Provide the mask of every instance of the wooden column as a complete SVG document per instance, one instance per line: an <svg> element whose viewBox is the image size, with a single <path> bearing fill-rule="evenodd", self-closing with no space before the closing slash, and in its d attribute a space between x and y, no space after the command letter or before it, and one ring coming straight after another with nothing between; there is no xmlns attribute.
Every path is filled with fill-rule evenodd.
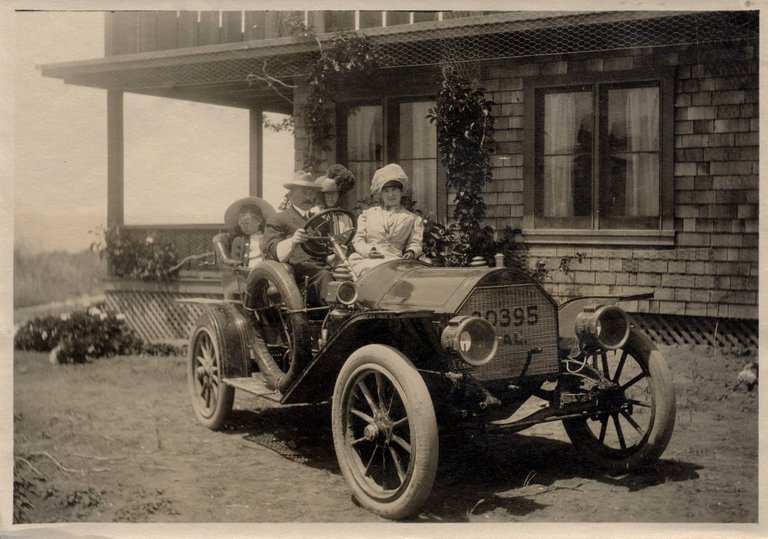
<svg viewBox="0 0 768 539"><path fill-rule="evenodd" d="M263 110L259 108L250 108L250 122L249 153L250 157L249 178L249 195L263 197Z"/></svg>
<svg viewBox="0 0 768 539"><path fill-rule="evenodd" d="M107 225L122 225L124 221L124 153L123 106L123 93L119 91L107 90L107 150L108 154L107 187Z"/></svg>

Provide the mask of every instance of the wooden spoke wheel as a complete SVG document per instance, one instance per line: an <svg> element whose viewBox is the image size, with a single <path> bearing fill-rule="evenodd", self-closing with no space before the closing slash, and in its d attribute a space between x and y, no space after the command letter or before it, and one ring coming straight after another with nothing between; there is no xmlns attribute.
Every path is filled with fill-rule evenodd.
<svg viewBox="0 0 768 539"><path fill-rule="evenodd" d="M618 387L597 405L609 411L599 411L587 417L563 420L563 424L569 437L576 447L598 466L614 471L625 471L655 461L665 449L671 437L675 420L675 399L671 373L662 356L646 337L633 331L627 343L622 349L596 352L593 356L593 367Z"/></svg>
<svg viewBox="0 0 768 539"><path fill-rule="evenodd" d="M198 421L205 426L214 430L219 430L232 409L235 389L222 381L221 342L208 314L204 314L200 317L193 331L188 354L188 383L194 411Z"/></svg>
<svg viewBox="0 0 768 539"><path fill-rule="evenodd" d="M338 376L333 397L332 415L334 444L340 467L358 502L371 511L390 519L401 519L413 514L419 509L430 493L435 479L438 456L438 434L433 404L428 390L421 376L409 360L394 348L382 345L369 345L356 350L343 366Z"/></svg>

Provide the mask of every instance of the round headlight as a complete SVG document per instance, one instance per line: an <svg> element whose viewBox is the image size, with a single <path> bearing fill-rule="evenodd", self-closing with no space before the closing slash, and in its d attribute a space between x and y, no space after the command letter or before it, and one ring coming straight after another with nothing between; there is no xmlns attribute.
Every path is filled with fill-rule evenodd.
<svg viewBox="0 0 768 539"><path fill-rule="evenodd" d="M464 361L473 366L480 366L486 364L495 356L498 346L498 340L495 329L489 322L482 318L471 316L458 316L451 319L441 335L441 344L445 350L454 352Z"/></svg>
<svg viewBox="0 0 768 539"><path fill-rule="evenodd" d="M336 298L338 302L347 305L353 305L357 301L358 295L358 291L356 285L351 281L344 281L339 284L336 293Z"/></svg>
<svg viewBox="0 0 768 539"><path fill-rule="evenodd" d="M604 349L617 349L622 347L628 339L630 330L630 324L627 314L621 309L614 306L587 307L583 312L578 314L575 321L575 331L577 336L582 342L591 347L598 347Z"/></svg>

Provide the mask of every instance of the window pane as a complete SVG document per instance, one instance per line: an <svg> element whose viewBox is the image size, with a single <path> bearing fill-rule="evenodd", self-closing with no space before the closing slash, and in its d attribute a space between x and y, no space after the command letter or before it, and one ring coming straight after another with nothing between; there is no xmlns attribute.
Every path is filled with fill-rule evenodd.
<svg viewBox="0 0 768 539"><path fill-rule="evenodd" d="M592 140L593 105L591 92L572 92L568 93L550 93L545 95L544 102L545 123L544 128L544 154L558 154L582 152L591 152Z"/></svg>
<svg viewBox="0 0 768 539"><path fill-rule="evenodd" d="M357 179L353 193L349 195L347 199L354 206L356 201L366 199L370 193L371 179L374 171L383 165L383 136L382 107L378 105L367 105L352 108L347 118L347 166Z"/></svg>
<svg viewBox="0 0 768 539"><path fill-rule="evenodd" d="M660 143L659 120L659 87L645 87L641 88L615 88L608 90L607 115L606 121L608 154L603 157L599 192L601 215L600 228L654 228L658 226L658 217L660 213Z"/></svg>
<svg viewBox="0 0 768 539"><path fill-rule="evenodd" d="M659 89L655 87L643 88L614 89L608 90L608 123L609 151L659 151Z"/></svg>
<svg viewBox="0 0 768 539"><path fill-rule="evenodd" d="M551 227L591 227L592 199L592 159L594 114L592 93L588 91L551 92L544 95L537 118L540 152L537 157L539 173L536 194L536 222L538 226Z"/></svg>
<svg viewBox="0 0 768 539"><path fill-rule="evenodd" d="M401 160L400 163L411 181L411 191L409 196L415 203L414 209L419 210L428 211L433 215L437 215L437 191L436 186L437 164L435 160Z"/></svg>
<svg viewBox="0 0 768 539"><path fill-rule="evenodd" d="M411 182L411 199L416 202L416 209L426 210L433 214L437 213L437 153L436 128L426 117L428 109L434 106L434 101L421 101L419 102L403 102L399 104L399 127L398 163L403 167Z"/></svg>

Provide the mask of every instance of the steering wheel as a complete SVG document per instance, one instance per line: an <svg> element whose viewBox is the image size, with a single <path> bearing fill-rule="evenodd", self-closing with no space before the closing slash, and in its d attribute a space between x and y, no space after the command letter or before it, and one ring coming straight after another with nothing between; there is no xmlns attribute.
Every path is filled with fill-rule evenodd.
<svg viewBox="0 0 768 539"><path fill-rule="evenodd" d="M332 208L323 211L312 217L305 223L304 227L309 237L304 243L300 244L302 249L311 256L322 258L334 253L331 240L335 240L339 246L346 247L350 244L356 232L356 220L354 214L346 210L336 208Z"/></svg>

